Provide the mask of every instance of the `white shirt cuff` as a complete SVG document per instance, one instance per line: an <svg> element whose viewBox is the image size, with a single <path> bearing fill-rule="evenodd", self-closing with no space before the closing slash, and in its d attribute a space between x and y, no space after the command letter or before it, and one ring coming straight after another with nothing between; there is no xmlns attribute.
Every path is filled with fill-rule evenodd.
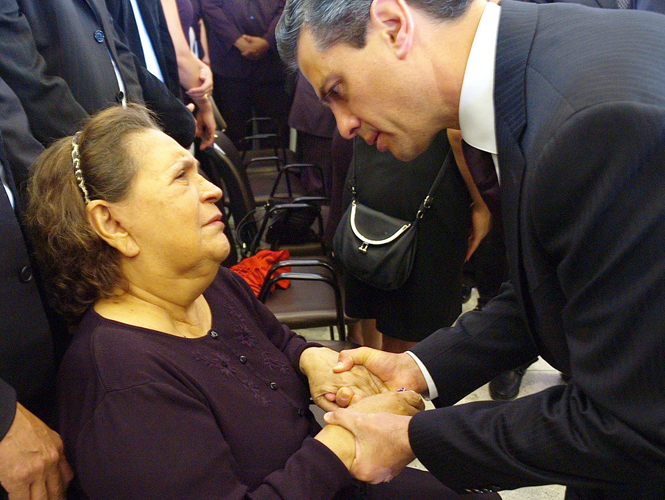
<svg viewBox="0 0 665 500"><path fill-rule="evenodd" d="M428 394L422 394L423 398L427 400L432 400L438 398L438 391L432 378L429 372L425 366L414 353L410 351L405 352L412 357L420 369L426 381L428 388Z"/></svg>

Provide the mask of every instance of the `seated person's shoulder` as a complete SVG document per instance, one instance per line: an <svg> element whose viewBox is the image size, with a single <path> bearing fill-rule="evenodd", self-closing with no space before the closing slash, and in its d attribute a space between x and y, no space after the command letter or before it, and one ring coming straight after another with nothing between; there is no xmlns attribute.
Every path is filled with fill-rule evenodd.
<svg viewBox="0 0 665 500"><path fill-rule="evenodd" d="M89 311L79 326L63 360L60 369L61 375L77 377L84 377L90 381L96 379L109 391L157 381L154 376L163 372L159 368L171 349L164 334L106 319L93 312Z"/></svg>

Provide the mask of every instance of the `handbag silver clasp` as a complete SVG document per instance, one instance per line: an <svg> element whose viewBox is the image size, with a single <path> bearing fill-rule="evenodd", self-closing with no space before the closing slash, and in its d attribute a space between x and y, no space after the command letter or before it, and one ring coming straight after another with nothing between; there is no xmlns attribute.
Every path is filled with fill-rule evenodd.
<svg viewBox="0 0 665 500"><path fill-rule="evenodd" d="M363 242L358 248L361 253L367 253L368 245L368 243L367 242Z"/></svg>

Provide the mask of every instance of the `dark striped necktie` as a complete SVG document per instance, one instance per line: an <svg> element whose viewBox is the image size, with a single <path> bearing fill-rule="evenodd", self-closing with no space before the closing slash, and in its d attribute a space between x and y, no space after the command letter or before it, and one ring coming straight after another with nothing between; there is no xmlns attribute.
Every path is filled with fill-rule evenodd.
<svg viewBox="0 0 665 500"><path fill-rule="evenodd" d="M496 223L500 225L501 213L500 188L495 166L493 160L492 155L488 152L476 148L463 141L462 144L463 153L472 177L483 199L487 205Z"/></svg>

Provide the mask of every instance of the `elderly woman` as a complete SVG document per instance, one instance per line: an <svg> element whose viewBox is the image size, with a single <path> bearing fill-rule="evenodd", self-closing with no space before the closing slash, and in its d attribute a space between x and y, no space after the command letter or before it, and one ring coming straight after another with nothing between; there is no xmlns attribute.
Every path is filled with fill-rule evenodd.
<svg viewBox="0 0 665 500"><path fill-rule="evenodd" d="M75 334L58 376L60 423L68 457L76 472L78 493L88 499L252 499L454 498L458 496L423 471L407 470L391 483L373 486L355 482L348 471L355 456L354 438L346 430L330 424L321 430L309 409L308 377L316 401L328 402L323 396L349 384L363 395L385 390L365 372L358 372L346 379L335 379L329 367L337 361L336 353L309 343L279 323L238 276L219 266L230 251L219 209L220 189L199 175L195 159L157 127L143 107L109 108L91 119L81 133L52 145L36 163L29 188L28 224L54 306L75 325ZM361 412L388 411L411 415L423 407L419 396L406 392L369 396L355 403Z"/></svg>

